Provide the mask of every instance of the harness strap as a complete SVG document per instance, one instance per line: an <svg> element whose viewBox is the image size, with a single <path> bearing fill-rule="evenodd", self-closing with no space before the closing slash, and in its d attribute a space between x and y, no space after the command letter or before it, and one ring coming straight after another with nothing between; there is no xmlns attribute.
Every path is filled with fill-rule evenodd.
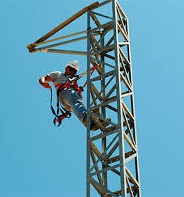
<svg viewBox="0 0 184 197"><path fill-rule="evenodd" d="M58 94L63 90L66 88L67 89L74 88L80 95L82 98L82 91L79 87L76 81L69 81L63 84L56 84L55 87L59 87L57 91L57 95Z"/></svg>
<svg viewBox="0 0 184 197"><path fill-rule="evenodd" d="M57 122L58 124L57 126L59 127L62 122L63 119L66 118L70 118L71 116L71 112L67 111L64 107L60 106L62 107L60 109L58 97L57 100L57 105L56 105L57 107L55 112L53 105L52 107L52 89L50 89L51 91L51 97L50 102L51 110L53 114L55 117L53 121L53 122L55 126ZM61 112L61 114L58 113Z"/></svg>
<svg viewBox="0 0 184 197"><path fill-rule="evenodd" d="M91 68L90 69L90 77L92 75L95 70L99 65L97 64L95 65ZM82 87L84 88L87 84L87 79L86 81ZM87 72L86 71L86 73L87 73Z"/></svg>
<svg viewBox="0 0 184 197"><path fill-rule="evenodd" d="M84 90L81 90L87 85L87 79L83 86L82 87L81 85L82 89L81 88L80 89L76 81L86 74L87 74L87 70L86 72L80 74L76 80L74 81L69 81L63 84L55 84L55 88L58 87L59 87L57 91L58 93L62 91L63 89L68 88L68 89L70 88L74 88L81 96L82 98L82 91ZM99 65L97 64L95 65L91 68L90 69L90 75L92 75L95 70Z"/></svg>

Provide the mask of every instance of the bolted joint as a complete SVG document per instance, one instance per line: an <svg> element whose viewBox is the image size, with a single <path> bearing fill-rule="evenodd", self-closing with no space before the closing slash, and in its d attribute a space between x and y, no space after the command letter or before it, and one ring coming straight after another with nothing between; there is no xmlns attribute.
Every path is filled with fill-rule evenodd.
<svg viewBox="0 0 184 197"><path fill-rule="evenodd" d="M30 53L32 53L36 52L35 46L37 45L34 44L29 44L28 46L27 44L27 49L28 49Z"/></svg>

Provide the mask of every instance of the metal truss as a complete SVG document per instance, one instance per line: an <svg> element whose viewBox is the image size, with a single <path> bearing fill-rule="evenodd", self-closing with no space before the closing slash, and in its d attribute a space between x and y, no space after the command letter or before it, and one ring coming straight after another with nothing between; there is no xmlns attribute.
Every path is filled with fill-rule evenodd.
<svg viewBox="0 0 184 197"><path fill-rule="evenodd" d="M87 78L88 82L87 87L87 107L88 111L87 120L87 186L86 196L89 197L105 196L110 197L120 196L125 197L141 197L138 156L138 148L136 128L136 121L134 103L134 96L132 70L132 66L130 48L130 41L128 20L119 3L115 0L107 0L101 3L96 2L86 7L58 26L32 44L29 44L27 47L31 53L39 51L44 52L67 54L83 55L87 56ZM66 26L67 26L87 12L87 29L49 40L48 38L57 33ZM77 50L62 49L58 48L79 42ZM90 121L91 117L100 129L93 131L90 130ZM96 63L99 65L93 75L90 75L90 70ZM84 41L86 44L79 44Z"/></svg>
<svg viewBox="0 0 184 197"><path fill-rule="evenodd" d="M99 123L100 131L91 132L88 126L87 148L87 197L98 196L105 196L140 197L140 183L139 176L138 153L135 112L134 105L134 98L132 74L132 67L130 49L130 42L128 21L126 16L119 4L116 0L104 2L103 7L99 7L88 12L88 27L91 31L88 31L88 70L89 70L91 63L97 62L101 65L97 70L96 74L91 77L88 74L88 88L87 107L92 116L97 117L97 123ZM99 113L91 113L96 110Z"/></svg>

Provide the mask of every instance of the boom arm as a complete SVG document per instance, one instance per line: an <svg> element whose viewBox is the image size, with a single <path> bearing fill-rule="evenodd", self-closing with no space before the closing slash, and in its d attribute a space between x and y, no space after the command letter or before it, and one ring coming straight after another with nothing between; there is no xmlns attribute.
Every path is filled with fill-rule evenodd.
<svg viewBox="0 0 184 197"><path fill-rule="evenodd" d="M84 8L72 16L56 27L49 32L33 43L28 45L27 46L27 47L29 51L29 52L33 53L35 50L36 45L39 43L44 41L60 30L69 24L77 18L79 17L88 11L93 9L99 6L99 2L98 1Z"/></svg>

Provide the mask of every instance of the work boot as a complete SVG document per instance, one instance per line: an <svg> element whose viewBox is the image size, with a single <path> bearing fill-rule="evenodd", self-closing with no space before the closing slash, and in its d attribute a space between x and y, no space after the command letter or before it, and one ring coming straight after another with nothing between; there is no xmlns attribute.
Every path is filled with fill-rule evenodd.
<svg viewBox="0 0 184 197"><path fill-rule="evenodd" d="M92 112L98 115L100 115L100 112L98 107L97 109L90 110L92 111ZM87 125L87 114L86 114L83 119L83 123L86 127ZM92 121L93 120L89 121L92 122ZM91 124L92 124L92 123L91 122ZM95 124L95 123L94 122L94 124Z"/></svg>
<svg viewBox="0 0 184 197"><path fill-rule="evenodd" d="M96 131L96 130L100 129L98 125L90 118L90 130ZM100 122L103 126L104 127L108 126L110 124L108 122L101 120L100 121ZM86 127L87 125L87 115L86 115L83 120L83 123ZM110 118L106 118L107 121L111 121L111 119Z"/></svg>
<svg viewBox="0 0 184 197"><path fill-rule="evenodd" d="M87 114L86 114L83 119L83 122L84 126L87 126ZM92 121L90 117L90 121L91 125L90 123L90 130L93 130L91 128L94 127L95 124L93 120Z"/></svg>
<svg viewBox="0 0 184 197"><path fill-rule="evenodd" d="M90 110L92 111L92 112L98 115L100 115L100 112L98 107L97 109Z"/></svg>
<svg viewBox="0 0 184 197"><path fill-rule="evenodd" d="M100 129L98 125L97 127L97 125L92 119L91 130L96 130ZM100 122L104 128L105 127L109 125L109 123L108 122L101 120L100 121ZM98 115L100 115L100 111L99 108L95 108L97 109L93 109L92 112ZM111 119L110 118L106 118L107 121L111 121ZM99 120L98 117L97 120ZM94 116L93 114L92 117Z"/></svg>
<svg viewBox="0 0 184 197"><path fill-rule="evenodd" d="M91 126L90 124L90 129L94 131L98 130L99 129L100 129L97 124L96 124L93 120ZM100 122L103 126L104 127L108 126L110 124L108 122L101 120L100 121ZM111 119L110 118L106 118L107 121L111 121Z"/></svg>
<svg viewBox="0 0 184 197"><path fill-rule="evenodd" d="M99 128L94 121L90 118L90 130L94 130L93 131L100 129ZM83 123L86 127L87 125L87 115L85 115L83 119Z"/></svg>
<svg viewBox="0 0 184 197"><path fill-rule="evenodd" d="M84 126L87 126L87 115L86 113L83 119L83 122Z"/></svg>

